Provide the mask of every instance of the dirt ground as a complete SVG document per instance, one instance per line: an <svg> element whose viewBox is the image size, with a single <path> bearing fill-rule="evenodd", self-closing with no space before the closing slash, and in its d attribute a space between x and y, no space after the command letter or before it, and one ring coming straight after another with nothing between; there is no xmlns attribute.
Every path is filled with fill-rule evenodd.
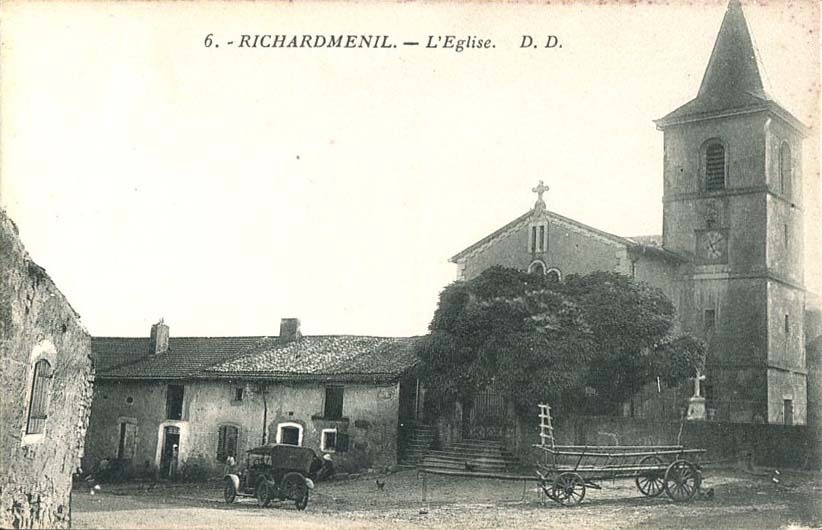
<svg viewBox="0 0 822 530"><path fill-rule="evenodd" d="M375 477L318 483L306 511L298 512L291 503L275 503L269 508L258 508L253 498L243 498L231 505L222 501L221 484L126 484L107 486L93 496L84 490L75 490L72 502L74 528L174 528L183 529L206 528L380 529L388 528L417 529L560 529L578 528L601 529L693 529L702 528L733 529L822 528L822 473L783 472L780 485L773 484L769 474L757 475L738 470L710 471L705 475L704 488L713 488L713 498L701 498L687 504L673 504L664 495L655 499L644 498L637 490L632 480L605 481L601 490L588 489L581 506L566 509L545 498L533 483L428 476L426 501L422 501L422 482L415 471L405 471L377 478L386 485L380 490L375 483Z"/></svg>

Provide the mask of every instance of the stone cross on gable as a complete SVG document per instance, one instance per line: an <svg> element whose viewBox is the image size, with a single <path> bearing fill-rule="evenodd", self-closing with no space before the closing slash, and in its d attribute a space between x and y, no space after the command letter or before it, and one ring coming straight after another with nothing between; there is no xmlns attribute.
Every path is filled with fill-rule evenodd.
<svg viewBox="0 0 822 530"><path fill-rule="evenodd" d="M544 192L549 191L550 188L544 184L543 180L539 180L539 182L538 186L534 187L531 191L538 194L538 201L542 202L543 200L543 196Z"/></svg>
<svg viewBox="0 0 822 530"><path fill-rule="evenodd" d="M700 383L706 379L706 376L697 371L696 376L690 379L694 379L694 393L693 397L701 397L701 388Z"/></svg>

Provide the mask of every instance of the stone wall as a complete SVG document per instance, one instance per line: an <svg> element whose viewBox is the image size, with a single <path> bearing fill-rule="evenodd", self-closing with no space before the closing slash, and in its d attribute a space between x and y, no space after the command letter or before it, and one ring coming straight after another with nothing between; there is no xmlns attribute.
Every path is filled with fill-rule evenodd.
<svg viewBox="0 0 822 530"><path fill-rule="evenodd" d="M70 498L72 474L80 463L91 398L92 361L90 355L90 339L71 306L42 269L30 259L18 237L16 227L0 209L0 352L2 356L2 379L4 397L0 402L0 482L0 528L67 528L70 523ZM47 417L41 434L28 434L27 429L35 363L44 359L50 364L52 376L46 384Z"/></svg>

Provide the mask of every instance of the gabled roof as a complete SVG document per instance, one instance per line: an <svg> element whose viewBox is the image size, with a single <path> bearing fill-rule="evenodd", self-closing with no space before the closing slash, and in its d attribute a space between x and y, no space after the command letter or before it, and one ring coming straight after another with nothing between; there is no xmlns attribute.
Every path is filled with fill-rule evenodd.
<svg viewBox="0 0 822 530"><path fill-rule="evenodd" d="M651 254L656 256L677 261L687 261L686 257L661 247L661 236L641 236L634 238L626 238L603 231L548 210L542 210L543 215L549 219L564 223L581 231L588 232L593 235L604 239L618 245L622 245L632 250L647 251ZM534 215L534 210L530 210L502 227L456 254L448 260L453 263L457 263L514 230L526 225Z"/></svg>
<svg viewBox="0 0 822 530"><path fill-rule="evenodd" d="M532 218L534 210L529 211L451 257L448 261L456 263L467 256L478 250L485 245L500 238L508 233L525 225ZM579 229L604 238L616 244L628 246L633 244L633 242L621 237L592 227L548 210L543 210L544 215L550 220L555 220L570 225Z"/></svg>
<svg viewBox="0 0 822 530"><path fill-rule="evenodd" d="M92 350L97 369L97 378L104 380L147 380L249 378L259 379L347 381L396 379L417 362L413 347L413 338L368 337L340 335L336 336L306 336L295 342L284 342L275 337L170 337L168 351L154 355L149 354L149 338L98 337L92 339Z"/></svg>
<svg viewBox="0 0 822 530"><path fill-rule="evenodd" d="M197 377L204 368L234 357L262 341L265 337L170 337L168 351L154 355L149 354L149 341L147 337L139 338L117 337L92 337L92 350L98 378L107 379L164 379Z"/></svg>
<svg viewBox="0 0 822 530"><path fill-rule="evenodd" d="M344 381L355 380L394 379L416 364L417 358L414 352L414 338L399 338L338 335L334 336L304 336L299 341L282 342L274 338L265 340L240 357L210 367L207 371L211 376L266 378L293 380L337 380Z"/></svg>
<svg viewBox="0 0 822 530"><path fill-rule="evenodd" d="M660 128L685 122L736 113L769 110L778 115L801 133L806 134L806 127L780 105L766 92L762 79L763 69L755 47L739 0L730 0L717 36L712 53L696 98L678 108L656 122Z"/></svg>

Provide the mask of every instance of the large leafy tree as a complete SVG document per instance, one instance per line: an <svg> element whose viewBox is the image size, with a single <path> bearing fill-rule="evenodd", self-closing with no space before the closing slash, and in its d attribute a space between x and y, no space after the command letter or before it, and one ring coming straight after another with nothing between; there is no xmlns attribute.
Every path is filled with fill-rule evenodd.
<svg viewBox="0 0 822 530"><path fill-rule="evenodd" d="M563 282L551 282L547 277L499 267L491 267L473 280L455 282L444 289L427 336L419 343L418 354L422 361L422 374L431 393L430 403L448 403L469 398L477 391L491 384L511 397L519 410L526 412L537 400L547 400L563 408L581 408L592 403L600 409L613 406L633 394L641 385L658 376L671 383L688 376L701 361L705 348L692 337L670 337L675 309L661 291L618 274L598 272L583 276L570 276Z"/></svg>

